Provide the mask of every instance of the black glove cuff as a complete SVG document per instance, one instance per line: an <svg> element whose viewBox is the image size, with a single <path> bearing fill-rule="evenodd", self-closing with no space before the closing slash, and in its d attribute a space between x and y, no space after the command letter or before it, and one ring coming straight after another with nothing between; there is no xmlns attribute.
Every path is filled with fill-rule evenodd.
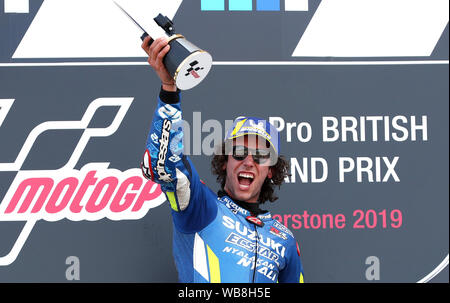
<svg viewBox="0 0 450 303"><path fill-rule="evenodd" d="M180 102L180 91L177 87L177 91L176 92L166 91L161 87L161 91L160 92L159 97L161 100L163 102L167 104L174 104Z"/></svg>

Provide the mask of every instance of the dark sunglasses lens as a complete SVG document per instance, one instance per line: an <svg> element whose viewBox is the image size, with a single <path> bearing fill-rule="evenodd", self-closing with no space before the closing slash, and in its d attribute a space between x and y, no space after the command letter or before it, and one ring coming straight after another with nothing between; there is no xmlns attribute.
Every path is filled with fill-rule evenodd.
<svg viewBox="0 0 450 303"><path fill-rule="evenodd" d="M253 160L257 163L259 164L264 163L270 158L270 153L268 152L259 152L257 151L253 156Z"/></svg>
<svg viewBox="0 0 450 303"><path fill-rule="evenodd" d="M232 154L234 155L232 155L235 160L239 161L243 161L246 157L247 156L239 156Z"/></svg>
<svg viewBox="0 0 450 303"><path fill-rule="evenodd" d="M232 155L234 159L240 161L244 160L247 156L248 154L248 150L246 147L242 146L234 146Z"/></svg>
<svg viewBox="0 0 450 303"><path fill-rule="evenodd" d="M258 150L250 149L251 154L252 152L252 157L254 162L259 164L264 163L270 158L270 154L269 151L263 150ZM235 160L240 161L244 160L248 155L250 150L246 147L242 146L234 146L233 149L233 153L232 155Z"/></svg>

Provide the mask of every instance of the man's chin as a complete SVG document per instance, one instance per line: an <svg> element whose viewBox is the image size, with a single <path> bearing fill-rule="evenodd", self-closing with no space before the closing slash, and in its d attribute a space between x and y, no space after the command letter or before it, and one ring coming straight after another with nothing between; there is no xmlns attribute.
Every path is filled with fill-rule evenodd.
<svg viewBox="0 0 450 303"><path fill-rule="evenodd" d="M253 197L257 196L251 188L242 188L238 185L231 189L227 190L225 186L225 191L229 193L232 199L247 202L257 202L257 197L256 199Z"/></svg>
<svg viewBox="0 0 450 303"><path fill-rule="evenodd" d="M240 191L240 192L234 194L236 195L235 199L242 201L251 203L252 202L257 202L256 199L252 199L253 197L252 193L250 192L244 192ZM254 200L256 201L253 201Z"/></svg>

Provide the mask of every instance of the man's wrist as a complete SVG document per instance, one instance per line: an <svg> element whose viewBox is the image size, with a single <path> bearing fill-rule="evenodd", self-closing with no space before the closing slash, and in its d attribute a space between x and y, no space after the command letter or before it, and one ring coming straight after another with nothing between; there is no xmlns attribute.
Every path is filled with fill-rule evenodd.
<svg viewBox="0 0 450 303"><path fill-rule="evenodd" d="M176 92L177 90L177 88L175 84L168 84L162 83L162 89L169 92Z"/></svg>

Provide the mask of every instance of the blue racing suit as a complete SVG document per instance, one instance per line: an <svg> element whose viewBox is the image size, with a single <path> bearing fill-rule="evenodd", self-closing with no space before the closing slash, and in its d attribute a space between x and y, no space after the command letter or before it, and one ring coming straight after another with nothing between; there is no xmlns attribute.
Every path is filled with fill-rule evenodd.
<svg viewBox="0 0 450 303"><path fill-rule="evenodd" d="M174 227L173 244L173 253L179 276L179 282L185 283L200 282L212 283L217 282L253 282L264 283L287 282L298 283L303 281L303 272L298 246L291 232L283 225L272 218L269 212L254 216L247 210L239 206L229 197L225 195L220 197L203 183L189 158L182 153L183 146L182 141L183 136L180 100L179 94L161 91L147 141L145 154L141 166L144 176L158 183L170 203Z"/></svg>

